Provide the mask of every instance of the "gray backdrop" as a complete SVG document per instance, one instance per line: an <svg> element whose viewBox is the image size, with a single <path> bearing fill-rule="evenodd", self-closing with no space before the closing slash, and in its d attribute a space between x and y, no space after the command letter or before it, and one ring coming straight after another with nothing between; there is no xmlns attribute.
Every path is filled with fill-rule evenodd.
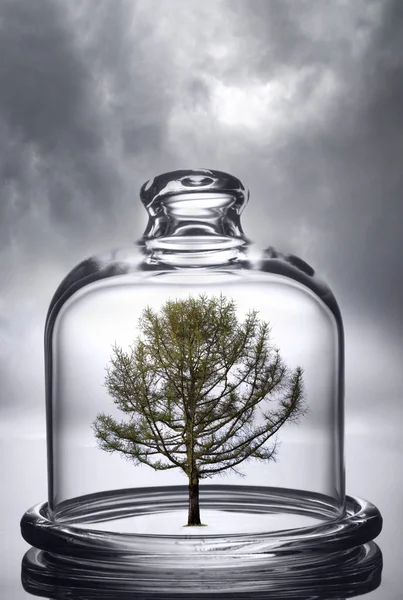
<svg viewBox="0 0 403 600"><path fill-rule="evenodd" d="M61 278L80 260L101 250L130 243L141 235L147 219L138 199L139 185L157 173L181 168L204 167L233 172L251 189L251 199L243 218L245 233L262 246L273 245L302 257L322 275L337 296L346 328L347 491L378 503L384 511L391 510L389 491L402 501L400 484L403 375L402 365L403 301L402 235L403 83L403 3L399 0L202 0L34 0L0 0L0 433L2 448L4 531L10 535L10 548L25 548L18 536L18 519L25 508L46 498L44 432L43 326L48 303ZM10 585L19 567L8 551L1 560L11 562L4 580Z"/></svg>

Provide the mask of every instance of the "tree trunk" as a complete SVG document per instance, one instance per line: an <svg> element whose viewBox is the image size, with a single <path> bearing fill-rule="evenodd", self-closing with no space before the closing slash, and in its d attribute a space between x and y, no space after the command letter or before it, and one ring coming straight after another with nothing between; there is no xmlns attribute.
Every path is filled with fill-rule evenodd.
<svg viewBox="0 0 403 600"><path fill-rule="evenodd" d="M199 478L194 476L189 478L189 499L188 522L189 526L201 525L200 517L199 496Z"/></svg>

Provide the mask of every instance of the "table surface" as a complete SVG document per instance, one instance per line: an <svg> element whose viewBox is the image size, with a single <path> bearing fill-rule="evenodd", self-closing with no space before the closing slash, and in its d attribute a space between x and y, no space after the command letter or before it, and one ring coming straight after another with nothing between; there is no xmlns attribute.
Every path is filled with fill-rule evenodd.
<svg viewBox="0 0 403 600"><path fill-rule="evenodd" d="M384 520L382 532L376 541L382 551L384 563L381 586L364 596L369 600L398 600L401 596L401 558L403 551L403 520L402 516L403 502L403 437L400 430L403 420L399 411L394 417L390 419L388 427L381 426L375 417L365 417L366 426L350 431L346 426L346 488L348 494L369 500L379 508ZM2 485L0 495L0 532L1 536L0 553L0 597L9 600L27 600L34 597L23 590L20 579L22 557L29 547L20 534L20 518L27 508L46 499L47 490L46 471L46 445L43 435L26 434L26 427L20 427L18 422L3 424L3 431L0 437L0 473Z"/></svg>

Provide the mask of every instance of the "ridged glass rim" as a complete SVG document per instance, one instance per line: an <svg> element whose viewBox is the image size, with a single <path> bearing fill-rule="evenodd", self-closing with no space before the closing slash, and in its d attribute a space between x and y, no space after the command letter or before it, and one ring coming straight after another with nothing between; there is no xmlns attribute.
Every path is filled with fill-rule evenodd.
<svg viewBox="0 0 403 600"><path fill-rule="evenodd" d="M242 490L242 486L212 486L204 486L202 501L204 509L217 508L217 501L221 502L221 508L231 506L231 510L238 512L262 512L266 513L279 512L315 516L326 520L317 525L271 532L194 535L178 535L135 533L120 533L76 527L70 521L75 518L81 522L92 522L145 514L165 512L186 504L187 486L176 486L161 488L141 488L98 493L72 499L64 502L58 520L53 520L50 516L47 503L37 504L25 513L21 522L22 535L27 542L34 547L67 556L88 558L108 555L112 561L124 557L163 555L180 557L182 565L214 556L235 556L239 559L253 555L310 552L335 552L348 549L372 541L382 530L382 518L379 511L372 503L357 497L347 496L344 513L338 516L334 498L318 493L280 488L255 487ZM163 499L163 505L155 502L158 497Z"/></svg>

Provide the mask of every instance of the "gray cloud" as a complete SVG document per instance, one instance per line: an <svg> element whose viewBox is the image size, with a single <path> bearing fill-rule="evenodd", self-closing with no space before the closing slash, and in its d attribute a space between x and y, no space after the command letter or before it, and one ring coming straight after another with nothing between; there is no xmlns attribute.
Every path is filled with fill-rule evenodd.
<svg viewBox="0 0 403 600"><path fill-rule="evenodd" d="M13 238L30 255L34 245L40 253L45 240L33 230L28 241L18 229L24 215L38 211L47 228L56 228L62 238L75 237L81 248L99 237L114 222L119 222L122 206L133 193L131 186L134 175L137 190L144 179L144 163L152 160L160 146L169 105L168 88L161 68L148 64L149 25L144 20L130 34L133 3L89 2L66 8L65 3L43 0L34 4L17 1L4 2L2 17L0 84L2 91L0 102L0 122L4 139L1 181L1 201L2 247ZM80 243L85 232L85 244Z"/></svg>
<svg viewBox="0 0 403 600"><path fill-rule="evenodd" d="M33 142L46 151L53 151L59 139L63 142L75 136L80 136L79 140L86 147L94 147L96 141L95 131L91 131L85 120L87 115L83 114L83 103L86 92L87 74L74 48L74 41L66 27L57 4L42 0L36 6L30 3L14 2L5 2L2 13L3 27L1 42L2 60L0 73L2 90L1 104L3 117L21 134L27 142Z"/></svg>
<svg viewBox="0 0 403 600"><path fill-rule="evenodd" d="M79 3L3 0L0 75L0 273L3 282L2 309L3 369L8 405L19 393L14 380L18 351L28 363L32 347L42 351L41 333L48 301L61 279L75 263L102 248L128 244L142 233L146 215L138 200L139 186L150 177L168 170L198 166L226 170L241 178L251 190L251 201L244 214L245 232L261 245L273 245L302 256L323 274L335 291L349 324L361 319L382 323L378 338L386 353L402 328L402 216L401 186L403 65L400 53L402 8L398 0L347 2L206 0L202 3L191 0L119 0L87 0ZM36 381L42 376L39 358L28 368ZM21 331L20 322L29 339L28 349L21 351ZM359 333L355 327L351 346L359 353ZM38 405L42 392L38 384L34 404Z"/></svg>
<svg viewBox="0 0 403 600"><path fill-rule="evenodd" d="M403 61L398 50L402 41L401 17L402 7L398 2L369 2L352 5L344 3L319 3L255 2L253 13L246 22L257 48L267 48L267 53L256 53L250 69L263 81L280 76L283 70L308 71L296 91L297 109L304 111L315 99L317 112L281 132L283 139L262 150L261 168L255 171L256 180L252 184L256 198L265 199L267 216L273 209L273 223L283 225L273 233L279 244L285 246L290 241L297 253L305 250L305 256L335 284L345 301L358 311L365 307L394 328L402 326L401 311L403 296L401 257L403 249L401 223L403 218L402 185L400 162L403 152L401 131L403 116ZM323 97L315 97L315 92L327 78L331 88L322 87ZM241 11L247 9L243 1L236 4ZM264 236L262 224L260 238Z"/></svg>
<svg viewBox="0 0 403 600"><path fill-rule="evenodd" d="M1 118L8 125L10 137L17 143L25 161L14 161L14 173L8 164L2 178L18 197L22 207L33 203L49 201L51 215L56 219L69 219L74 188L80 186L80 180L85 188L98 192L106 181L100 182L100 171L92 164L102 142L96 119L90 110L88 74L77 53L74 42L57 4L43 0L35 4L20 2L6 2L2 9L3 31L0 50L2 57L0 70L1 102ZM23 184L24 177L15 177L19 170L23 172L30 170L28 177L43 197L35 198ZM3 208L10 204L10 200L2 204ZM80 151L80 163L77 155Z"/></svg>

